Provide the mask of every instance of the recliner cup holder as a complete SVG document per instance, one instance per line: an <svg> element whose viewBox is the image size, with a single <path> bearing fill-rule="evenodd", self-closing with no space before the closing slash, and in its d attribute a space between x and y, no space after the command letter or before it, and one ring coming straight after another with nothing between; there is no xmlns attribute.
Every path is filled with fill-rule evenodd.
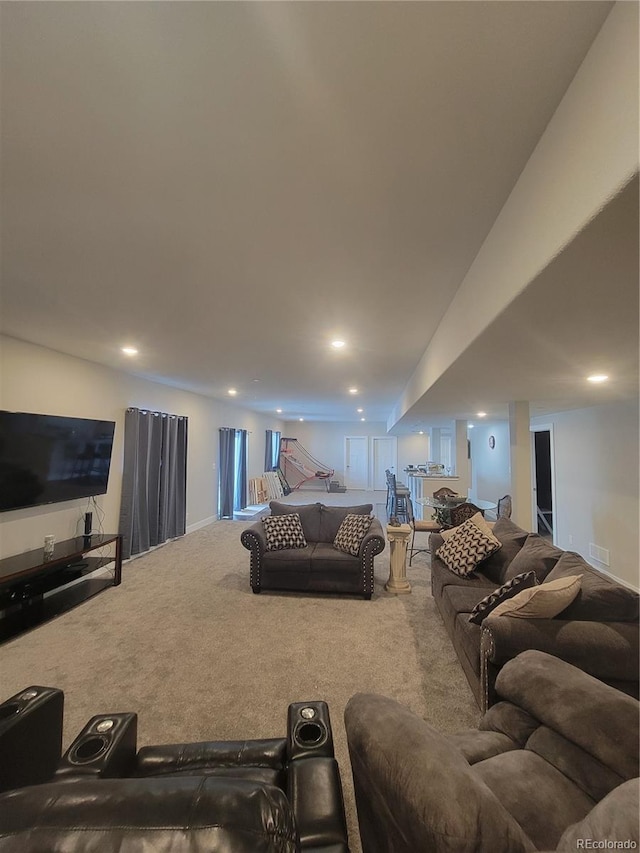
<svg viewBox="0 0 640 853"><path fill-rule="evenodd" d="M110 742L108 738L98 735L94 735L81 742L69 756L69 760L73 763L78 764L83 764L94 760L101 756L107 749Z"/></svg>
<svg viewBox="0 0 640 853"><path fill-rule="evenodd" d="M326 741L327 735L327 730L324 724L319 721L306 721L299 724L296 728L294 734L295 741L300 747L307 748L313 748L321 745Z"/></svg>

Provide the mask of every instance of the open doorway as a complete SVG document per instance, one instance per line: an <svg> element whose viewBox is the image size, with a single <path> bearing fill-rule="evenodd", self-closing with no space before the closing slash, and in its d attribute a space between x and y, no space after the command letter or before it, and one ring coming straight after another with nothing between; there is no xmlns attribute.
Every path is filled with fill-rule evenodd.
<svg viewBox="0 0 640 853"><path fill-rule="evenodd" d="M551 541L555 541L555 505L553 461L553 433L551 427L541 426L533 429L532 440L532 464L533 505L534 517L537 522L537 533Z"/></svg>

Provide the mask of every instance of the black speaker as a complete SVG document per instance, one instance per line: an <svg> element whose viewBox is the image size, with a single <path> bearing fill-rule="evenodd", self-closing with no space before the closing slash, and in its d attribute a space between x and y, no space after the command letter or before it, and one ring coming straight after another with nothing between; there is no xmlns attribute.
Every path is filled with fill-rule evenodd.
<svg viewBox="0 0 640 853"><path fill-rule="evenodd" d="M133 713L100 714L90 719L62 757L57 772L57 777L88 776L103 778L123 778L129 775L133 767L137 750L137 714Z"/></svg>
<svg viewBox="0 0 640 853"><path fill-rule="evenodd" d="M84 516L84 536L90 536L92 531L92 512L86 512Z"/></svg>
<svg viewBox="0 0 640 853"><path fill-rule="evenodd" d="M0 705L0 791L46 782L53 777L62 752L62 740L64 693L56 688L33 686L23 690Z"/></svg>
<svg viewBox="0 0 640 853"><path fill-rule="evenodd" d="M334 757L333 739L327 703L320 701L291 703L288 712L287 747L289 760L310 757Z"/></svg>

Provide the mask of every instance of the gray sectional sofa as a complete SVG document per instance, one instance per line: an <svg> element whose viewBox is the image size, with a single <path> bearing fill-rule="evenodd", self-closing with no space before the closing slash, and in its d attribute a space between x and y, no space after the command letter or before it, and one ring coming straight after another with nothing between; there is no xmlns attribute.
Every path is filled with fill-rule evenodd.
<svg viewBox="0 0 640 853"><path fill-rule="evenodd" d="M380 521L373 517L368 531L364 537L357 555L352 555L338 549L333 544L341 524L347 515L369 515L373 508L372 504L345 507L341 506L328 506L321 503L294 505L271 501L270 506L271 516L298 513L307 545L302 548L268 550L263 522L259 520L241 533L241 542L250 552L250 585L255 594L265 590L276 590L351 594L370 599L374 590L374 557L385 549L386 540Z"/></svg>
<svg viewBox="0 0 640 853"><path fill-rule="evenodd" d="M400 703L376 694L355 694L345 708L345 723L364 853L471 853L524 853L532 850L637 849L640 844L638 758L639 702L561 660L541 652L528 651L506 664L499 674L496 686L500 700L481 719L479 728L445 736Z"/></svg>
<svg viewBox="0 0 640 853"><path fill-rule="evenodd" d="M479 706L485 711L495 700L495 680L502 666L525 650L536 649L559 657L637 699L639 686L639 599L638 594L592 567L578 554L557 548L537 534L525 531L508 519L497 519L492 532L502 545L472 575L461 577L452 572L438 556L437 551L444 541L439 534L432 534L430 541L432 594ZM553 619L535 619L488 615L480 625L468 621L474 606L484 597L515 576L533 570L540 584L571 575L581 575L581 591L567 608Z"/></svg>

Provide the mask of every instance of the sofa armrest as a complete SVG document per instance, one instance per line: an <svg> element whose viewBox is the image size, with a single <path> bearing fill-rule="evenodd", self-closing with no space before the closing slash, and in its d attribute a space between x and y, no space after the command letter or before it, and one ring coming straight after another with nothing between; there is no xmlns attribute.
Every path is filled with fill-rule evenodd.
<svg viewBox="0 0 640 853"><path fill-rule="evenodd" d="M512 853L533 849L533 845L513 818L470 766L462 754L449 740L404 706L389 698L372 694L356 694L347 704L344 716L355 791L363 853L375 853L392 850L396 853L413 853L426 850L436 853L454 850L473 850L477 853L493 853L497 850L508 850Z"/></svg>
<svg viewBox="0 0 640 853"><path fill-rule="evenodd" d="M363 557L366 551L370 551L372 555L376 555L382 552L386 545L386 541L383 529L381 523L378 518L374 517L368 531L361 544L359 556Z"/></svg>
<svg viewBox="0 0 640 853"><path fill-rule="evenodd" d="M491 615L482 622L480 657L482 694L485 704L484 711L493 702L495 678L501 666L524 651L533 649L553 655L604 681L638 681L639 650L639 632L637 623L616 623L552 619L523 619Z"/></svg>
<svg viewBox="0 0 640 853"><path fill-rule="evenodd" d="M249 550L257 549L261 555L266 550L266 538L264 530L264 526L260 520L244 530L241 534L241 543Z"/></svg>
<svg viewBox="0 0 640 853"><path fill-rule="evenodd" d="M244 530L241 534L241 542L246 549L250 550L250 584L253 592L258 594L261 590L262 557L266 551L266 539L263 522L259 521Z"/></svg>

